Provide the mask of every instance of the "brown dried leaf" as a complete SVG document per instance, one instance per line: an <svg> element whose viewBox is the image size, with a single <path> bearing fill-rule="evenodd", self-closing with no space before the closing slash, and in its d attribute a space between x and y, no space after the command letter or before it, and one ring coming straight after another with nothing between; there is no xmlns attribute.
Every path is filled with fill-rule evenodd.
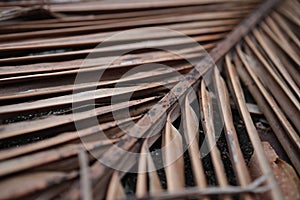
<svg viewBox="0 0 300 200"><path fill-rule="evenodd" d="M136 195L137 197L141 197L145 195L146 195L147 191L147 154L147 140L145 140L142 146L139 159L138 167L138 171L136 187Z"/></svg>
<svg viewBox="0 0 300 200"><path fill-rule="evenodd" d="M203 120L202 122L204 127L206 136L208 140L208 144L210 149L210 152L214 168L218 182L221 187L226 187L228 184L225 171L224 166L222 162L220 152L216 144L215 132L214 128L213 119L213 107L212 100L210 94L206 89L205 82L202 80L200 88L201 96L202 99L201 104L202 111L201 112Z"/></svg>
<svg viewBox="0 0 300 200"><path fill-rule="evenodd" d="M300 181L294 169L286 162L280 159L275 151L270 144L271 143L266 142L262 142L263 147L267 158L269 162L273 172L276 180L286 200L290 200L299 199L300 197ZM256 178L262 175L263 175L259 167L258 166L258 162L257 158L254 153L248 165L250 171L251 177ZM267 196L266 196L262 196L262 198L271 198Z"/></svg>
<svg viewBox="0 0 300 200"><path fill-rule="evenodd" d="M0 182L0 189L1 199L17 199L32 193L45 189L49 188L64 181L66 181L76 177L77 174L73 172L69 173L70 174L59 172L36 172L34 173L28 173L19 175L5 179Z"/></svg>
<svg viewBox="0 0 300 200"><path fill-rule="evenodd" d="M189 145L188 149L191 161L193 172L194 178L197 185L201 188L205 188L207 185L206 181L203 167L201 159L201 156L199 148L199 121L195 113L190 104L190 100L187 95L186 99L185 100L185 106L183 112L184 127L185 131L185 135L187 142Z"/></svg>
<svg viewBox="0 0 300 200"><path fill-rule="evenodd" d="M162 191L162 187L160 181L160 180L156 172L156 168L151 155L149 151L148 144L148 140L145 140L142 147L139 162L139 172L137 177L136 192L136 196L138 197L142 197L146 195L147 193L147 175L148 173L149 186L149 190L150 194L157 194L157 193Z"/></svg>
<svg viewBox="0 0 300 200"><path fill-rule="evenodd" d="M167 185L168 191L172 192L184 187L185 186L184 171L183 149L182 138L181 134L178 131L173 125L170 120L170 116L169 114L166 124L164 139L165 143L164 160L166 177L167 181Z"/></svg>
<svg viewBox="0 0 300 200"><path fill-rule="evenodd" d="M109 184L108 190L106 195L106 199L109 200L113 200L125 198L125 193L123 189L123 187L120 181L119 176L119 172L117 171L115 171L112 176L111 180Z"/></svg>

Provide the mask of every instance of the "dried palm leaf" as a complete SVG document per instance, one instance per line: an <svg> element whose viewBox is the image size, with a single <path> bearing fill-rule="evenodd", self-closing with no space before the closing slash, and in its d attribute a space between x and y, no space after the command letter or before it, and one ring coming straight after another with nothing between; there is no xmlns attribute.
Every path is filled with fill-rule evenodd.
<svg viewBox="0 0 300 200"><path fill-rule="evenodd" d="M112 200L124 198L125 194L119 177L118 172L114 172L111 179L110 183L108 187L107 196L106 194L106 199Z"/></svg>
<svg viewBox="0 0 300 200"><path fill-rule="evenodd" d="M199 148L199 122L198 118L195 113L190 104L191 102L191 98L187 95L184 108L182 112L183 113L182 115L184 119L184 127L186 140L189 145L188 149L191 161L193 172L194 177L196 184L199 188L206 188L207 186L205 175L201 159L201 156Z"/></svg>
<svg viewBox="0 0 300 200"><path fill-rule="evenodd" d="M275 175L276 180L278 181L279 185L283 192L283 195L285 195L285 199L298 199L300 194L299 191L300 184L299 179L296 173L292 167L287 163L279 158L275 151L269 143L265 142L263 142L263 147L271 166L273 171ZM249 168L252 176L257 177L258 177L262 174L260 170L256 168L256 167L258 163L257 159L254 155L249 163ZM262 198L269 198L271 197L265 196L261 197Z"/></svg>
<svg viewBox="0 0 300 200"><path fill-rule="evenodd" d="M184 161L182 156L183 154L183 140L181 135L178 131L172 124L170 119L170 115L169 114L166 123L165 131L164 136L164 146L162 147L165 151L163 156L165 164L165 170L167 182L167 188L169 192L172 192L185 187L184 172Z"/></svg>
<svg viewBox="0 0 300 200"><path fill-rule="evenodd" d="M141 199L208 198L213 194L228 199L237 194L248 200L269 189L273 199L281 199L282 195L272 173L282 175L269 165L248 109L243 89L239 81L239 75L253 96L298 173L299 169L299 114L299 32L299 1L289 0L278 4L278 0L269 0L263 3L259 0L244 1L236 0L201 1L187 0L141 2L134 0L128 2L109 2L81 1L76 3L48 1L12 2L0 3L0 12L15 6L22 6L21 10L30 10L32 5L41 5L48 13L45 19L27 20L20 18L4 21L0 26L0 64L1 103L0 110L1 121L0 132L0 185L2 198L30 198L51 199L56 197L71 199L109 199L126 198L124 185L120 180L125 174L109 168L96 159L105 159L129 169L138 163L138 172L135 196ZM188 35L203 46L220 68L225 58L224 69L231 94L227 91L226 84L209 58L205 57L198 63L195 69L182 58L153 48L172 47L191 60L199 57L198 48L190 48L183 38L161 32L150 34L130 34L123 38L118 38L96 51L103 56L94 63L80 67L86 56L91 53L96 45L121 30L150 26L170 28ZM236 105L244 122L261 172L257 180L251 179L244 161L242 143L239 139L239 131L234 126L235 122L230 103L230 95L235 98ZM203 117L204 134L207 138L218 187L211 186L200 146L202 131L197 118L200 113ZM219 102L221 114L224 119L225 148L230 154L230 158L223 158L222 150L216 143L216 131L213 126L213 101ZM165 148L162 161L168 164L164 169L167 185L162 181L161 172L156 170L156 160L151 156L150 147L161 139ZM73 87L76 75L80 71L88 75L106 71L101 81L89 81ZM123 74L137 66L156 62L166 64L172 68L145 68L143 72L123 78ZM75 90L76 102L88 102L91 98L89 89L96 88L96 103L71 110ZM226 161L231 164L238 181L237 186L231 186L227 176ZM106 70L107 62L122 50L132 50L143 49L140 53L133 51L117 60ZM112 143L127 151L147 154L135 159L114 150ZM199 99L190 96L190 88L198 88L201 79ZM213 83L204 82L200 76L213 72ZM188 187L186 174L189 170L196 187ZM205 87L215 84L216 95L212 97ZM175 120L180 117L183 124L183 130L178 129ZM80 130L75 131L76 122L87 122ZM100 124L91 126L87 121L95 117ZM292 170L281 163L279 167L292 175ZM126 96L134 90L134 97L127 102ZM197 102L201 104L200 112L191 105ZM144 140L138 139L155 133L157 136ZM187 155L183 156L185 143L189 143ZM121 115L119 119L114 118L115 111ZM110 101L117 96L118 102ZM89 154L81 149L85 147ZM179 102L184 102L182 107Z"/></svg>

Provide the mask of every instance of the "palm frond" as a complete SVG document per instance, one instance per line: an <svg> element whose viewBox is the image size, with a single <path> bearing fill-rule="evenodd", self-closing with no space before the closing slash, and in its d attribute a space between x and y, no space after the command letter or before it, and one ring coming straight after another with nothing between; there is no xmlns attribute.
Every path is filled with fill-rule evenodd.
<svg viewBox="0 0 300 200"><path fill-rule="evenodd" d="M213 199L218 195L223 199L243 198L248 199L264 198L281 199L285 196L297 199L300 195L297 187L289 186L293 193L288 195L283 184L299 184L300 165L299 150L300 113L299 36L300 16L298 12L300 5L296 0L281 1L277 0L222 0L128 1L92 1L64 2L31 0L0 3L0 69L1 101L0 110L0 197L4 199L26 198L33 199L123 199L127 198L148 199L181 199L190 198ZM190 47L188 42L176 34L161 32L147 34L148 29L143 29L145 34L130 33L124 37L117 37L96 51L101 54L101 58L92 58L98 63L82 65L86 57L93 52L95 47L119 31L145 27L161 27L176 30L190 37L202 45L209 54L210 58L200 49ZM257 105L266 119L272 130L271 135L280 146L261 142L261 135L255 123L255 116L249 110L249 96L253 97L252 105ZM98 157L115 165L138 170L135 175L113 169L99 162ZM218 120L217 111L224 126L219 139L213 124ZM196 60L199 56L199 51L203 53L203 58L195 68L184 59ZM166 47L175 49L186 58L156 49ZM122 75L140 65L144 66L142 71L125 77ZM108 62L122 51L130 52L116 60L107 69ZM87 77L103 71L102 80L90 81ZM85 82L73 85L79 72L87 78ZM139 155L135 158L116 150L115 146ZM171 66L154 68L146 64L159 63ZM287 156L286 161L273 152L270 147ZM237 125L237 117L241 119L245 130L241 131ZM247 156L244 145L249 145L254 152ZM84 106L76 107L71 106L80 102L87 102ZM211 75L210 81L204 81L203 74ZM95 118L99 125L90 124L91 118ZM83 122L84 126L77 128L76 122ZM294 181L280 181L285 176ZM133 92L133 96L127 102L127 96ZM255 164L255 170L260 172L258 177L253 171ZM178 127L178 120L182 122L183 127ZM121 117L115 118L114 113L118 113ZM214 87L214 96L209 90ZM156 149L165 149L160 154ZM204 145L207 149L202 149L199 145ZM251 158L250 167L246 166ZM211 58L217 63L216 68ZM236 176L233 182L231 175Z"/></svg>

